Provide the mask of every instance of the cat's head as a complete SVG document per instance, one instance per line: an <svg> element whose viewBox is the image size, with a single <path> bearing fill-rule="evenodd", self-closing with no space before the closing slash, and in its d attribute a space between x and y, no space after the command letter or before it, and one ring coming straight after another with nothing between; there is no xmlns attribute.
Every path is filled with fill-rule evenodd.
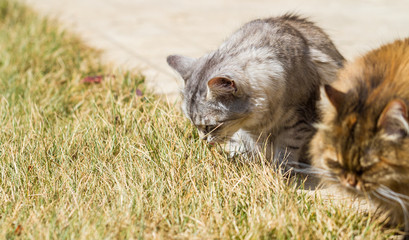
<svg viewBox="0 0 409 240"><path fill-rule="evenodd" d="M168 64L180 74L184 81L184 86L181 94L183 99L182 108L184 113L197 128L202 139L208 141L209 143L222 142L230 138L235 132L239 130L249 114L251 108L249 100L239 75L242 71L234 66L234 64L226 66L221 59L216 59L215 55L207 55L197 59L190 58L177 55L172 55L167 58Z"/></svg>
<svg viewBox="0 0 409 240"><path fill-rule="evenodd" d="M403 100L392 96L385 99L374 93L368 97L367 87L359 87L344 93L330 86L326 86L324 99L328 105L325 110L323 123L318 126L318 131L311 144L314 165L323 170L323 177L328 183L337 184L356 194L366 194L381 201L388 198L392 198L391 194L408 193L409 175L409 128L407 103Z"/></svg>

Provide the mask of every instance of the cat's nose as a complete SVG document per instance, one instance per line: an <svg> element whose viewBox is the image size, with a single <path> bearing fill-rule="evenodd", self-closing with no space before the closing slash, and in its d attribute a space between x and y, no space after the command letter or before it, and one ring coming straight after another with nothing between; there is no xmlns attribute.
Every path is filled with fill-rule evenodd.
<svg viewBox="0 0 409 240"><path fill-rule="evenodd" d="M350 173L347 173L345 177L345 181L348 186L355 188L357 184L358 183L357 178L354 174Z"/></svg>

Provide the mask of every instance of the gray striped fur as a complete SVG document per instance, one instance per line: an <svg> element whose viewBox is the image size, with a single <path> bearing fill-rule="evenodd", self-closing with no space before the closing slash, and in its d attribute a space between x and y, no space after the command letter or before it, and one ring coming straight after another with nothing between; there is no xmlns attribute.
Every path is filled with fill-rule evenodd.
<svg viewBox="0 0 409 240"><path fill-rule="evenodd" d="M257 153L262 149L268 159L276 159L281 163L284 159L295 162L306 161L305 156L306 145L314 132L312 124L318 119L315 104L319 97L319 86L334 81L339 68L343 65L344 59L326 34L311 22L294 15L285 15L280 17L254 20L246 24L232 35L215 51L196 59L171 54L167 59L169 65L177 71L184 80L185 84L182 93L183 101L182 108L184 113L198 129L204 139L210 142L229 142L232 153L240 152ZM227 79L211 85L211 79Z"/></svg>

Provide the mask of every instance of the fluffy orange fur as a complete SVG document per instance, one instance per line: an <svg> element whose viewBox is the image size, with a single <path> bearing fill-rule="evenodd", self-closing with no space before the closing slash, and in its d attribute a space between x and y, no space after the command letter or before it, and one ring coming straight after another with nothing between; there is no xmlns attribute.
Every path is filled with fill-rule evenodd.
<svg viewBox="0 0 409 240"><path fill-rule="evenodd" d="M322 122L317 125L318 130L311 143L310 151L314 168L319 169L324 183L336 185L347 192L364 197L378 205L389 218L391 224L405 224L405 230L408 231L409 223L409 130L408 115L409 93L409 39L395 41L381 47L346 65L344 69L339 72L338 78L331 86L327 86L323 89L321 104Z"/></svg>

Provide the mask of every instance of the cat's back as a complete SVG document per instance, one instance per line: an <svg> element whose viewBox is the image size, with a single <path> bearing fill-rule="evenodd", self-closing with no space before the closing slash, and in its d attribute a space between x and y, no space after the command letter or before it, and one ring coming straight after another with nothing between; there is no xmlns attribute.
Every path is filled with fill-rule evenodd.
<svg viewBox="0 0 409 240"><path fill-rule="evenodd" d="M333 83L333 86L344 93L349 91L356 92L357 95L378 101L381 99L389 99L395 96L398 96L409 100L409 39L397 40L392 43L384 45L347 64L346 67L339 72L338 80Z"/></svg>
<svg viewBox="0 0 409 240"><path fill-rule="evenodd" d="M364 57L366 62L369 63L374 63L375 61L379 63L390 64L388 65L393 66L397 63L401 64L402 62L401 61L409 57L409 38L408 38L401 40L397 40L391 43L381 46L381 47L370 52L365 56Z"/></svg>
<svg viewBox="0 0 409 240"><path fill-rule="evenodd" d="M273 52L279 52L286 49L289 50L289 47L293 49L298 48L304 48L307 44L307 42L300 31L297 30L297 26L290 24L292 22L301 21L301 18L294 16L290 19L286 14L284 16L253 20L245 24L228 38L224 42L218 50L221 51L225 54L230 52L247 50L257 48L268 48Z"/></svg>
<svg viewBox="0 0 409 240"><path fill-rule="evenodd" d="M330 57L340 68L344 61L343 57L338 51L328 35L314 23L303 17L293 14L286 14L281 16L254 20L247 23L243 26L222 44L222 49L230 48L231 49L254 47L269 47L274 51L295 49L309 51L311 48L318 49ZM284 52L288 56L292 55Z"/></svg>
<svg viewBox="0 0 409 240"><path fill-rule="evenodd" d="M382 74L385 82L387 83L396 84L396 88L402 86L402 84L409 83L409 38L402 40L397 40L390 44L385 45L378 49L370 53L364 58L364 63L370 68L367 70L372 70L378 74ZM409 91L409 88L406 89Z"/></svg>
<svg viewBox="0 0 409 240"><path fill-rule="evenodd" d="M299 16L291 14L287 14L278 19L284 24L289 25L298 31L305 39L307 43L311 48L318 49L326 54L336 62L339 67L342 66L345 59L343 57L338 51L328 35L320 28L306 18L303 18Z"/></svg>

